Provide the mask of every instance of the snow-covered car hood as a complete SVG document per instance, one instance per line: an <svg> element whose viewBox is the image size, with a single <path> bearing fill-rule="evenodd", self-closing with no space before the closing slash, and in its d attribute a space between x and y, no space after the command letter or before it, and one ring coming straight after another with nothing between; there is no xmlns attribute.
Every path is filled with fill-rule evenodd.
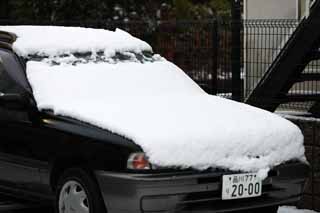
<svg viewBox="0 0 320 213"><path fill-rule="evenodd" d="M39 109L51 109L57 114L74 118L108 130L132 140L143 148L152 163L163 166L192 167L198 169L206 169L210 166L235 170L251 171L266 170L287 161L295 159L304 160L303 136L297 126L275 114L240 103L207 94L201 89L177 67L168 61L160 61L142 64L137 62L112 64L106 63L56 66L52 66L42 62L29 62L27 72Z"/></svg>
<svg viewBox="0 0 320 213"><path fill-rule="evenodd" d="M99 43L89 43L93 39L86 37L85 29L72 29L71 33L66 29L61 30L49 27L44 30L48 36L52 35L48 42L43 41L36 45L38 39L42 39L36 34L41 31L41 27L29 29L8 27L4 29L17 33L19 39L13 44L15 51L25 57L37 53L47 58L39 61L29 60L27 64L27 76L32 88L39 110L49 109L53 110L55 114L74 118L116 133L130 139L143 148L152 163L160 166L205 169L211 167L247 171L267 171L272 167L291 160L298 160L305 161L303 141L303 136L297 126L275 114L240 103L207 94L180 69L173 64L158 56L154 56L148 61L131 60L124 62L103 60L76 62L72 51L89 51L93 53L102 50L105 57L112 55L119 51L139 53L152 49L143 42L119 30L121 40L112 46L112 41L103 39L116 37L118 35L90 29L90 35L97 35L103 48L98 49ZM77 48L55 42L54 37L60 31L58 37L67 41L71 41L75 31L78 35ZM59 55L67 49L71 49L68 57L61 59ZM28 40L26 45L21 41Z"/></svg>

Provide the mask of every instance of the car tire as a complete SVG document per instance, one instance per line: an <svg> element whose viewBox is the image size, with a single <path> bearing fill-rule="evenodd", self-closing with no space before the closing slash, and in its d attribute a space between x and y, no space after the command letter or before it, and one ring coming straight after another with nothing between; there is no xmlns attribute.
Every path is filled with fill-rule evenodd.
<svg viewBox="0 0 320 213"><path fill-rule="evenodd" d="M101 195L98 185L92 175L84 169L78 168L73 168L65 171L59 179L56 189L56 194L55 209L56 213L67 213L71 212L92 213L106 213L106 208Z"/></svg>

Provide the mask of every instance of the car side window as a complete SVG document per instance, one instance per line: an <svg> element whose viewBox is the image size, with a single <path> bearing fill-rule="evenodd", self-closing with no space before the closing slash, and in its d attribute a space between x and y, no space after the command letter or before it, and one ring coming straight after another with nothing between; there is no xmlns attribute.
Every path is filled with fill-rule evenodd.
<svg viewBox="0 0 320 213"><path fill-rule="evenodd" d="M0 49L0 92L5 93L21 93L25 91L24 87L25 88L29 88L29 85L26 79L24 72L16 55L9 51L8 50Z"/></svg>
<svg viewBox="0 0 320 213"><path fill-rule="evenodd" d="M10 79L9 79L7 74L6 73L5 68L2 57L0 55L0 92L2 93L6 93L11 90L10 85Z"/></svg>
<svg viewBox="0 0 320 213"><path fill-rule="evenodd" d="M23 82L21 83L23 80L27 82L26 78L22 79L24 74L21 65L17 62L16 57L12 52L4 50L0 48L0 93L14 93L23 94L26 90L24 89ZM11 120L25 121L29 120L27 113L23 111L10 110L4 107L0 107L0 122Z"/></svg>

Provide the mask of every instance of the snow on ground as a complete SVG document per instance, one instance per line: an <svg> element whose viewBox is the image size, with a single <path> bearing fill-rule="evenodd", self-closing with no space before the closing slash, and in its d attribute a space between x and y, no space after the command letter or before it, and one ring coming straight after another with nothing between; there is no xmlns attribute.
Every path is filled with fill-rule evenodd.
<svg viewBox="0 0 320 213"><path fill-rule="evenodd" d="M46 61L28 61L27 66L27 75L32 88L39 110L52 109L55 114L71 117L95 125L126 137L132 140L143 148L152 163L162 166L192 167L198 169L205 169L209 167L215 167L247 171L260 171L261 177L265 176L267 171L272 167L293 159L305 160L302 134L298 127L277 115L240 103L207 94L181 70L176 66L162 58L154 57L152 62L147 62L130 61L113 63L101 62L90 62L74 64L63 63L54 66ZM39 48L46 47L46 39L48 40L48 46L53 47L55 40L49 37L40 41L41 46L34 40L30 41L25 49L19 37L14 45L19 53L26 55L33 53ZM78 41L61 49L61 41L57 39L57 52L64 51L69 48L76 51ZM54 49L41 49L40 54L49 54L56 53ZM124 46L136 46L136 40L125 40ZM62 28L62 35L67 36L74 36L72 27L69 35L66 28ZM19 34L24 38L23 29L18 28ZM86 36L79 33L86 30L77 30L81 38ZM110 44L114 41L106 39ZM102 46L109 46L102 42Z"/></svg>
<svg viewBox="0 0 320 213"><path fill-rule="evenodd" d="M296 207L282 206L284 207L280 207L278 211L278 213L317 213L317 212L310 210L302 210L296 208Z"/></svg>
<svg viewBox="0 0 320 213"><path fill-rule="evenodd" d="M13 45L14 50L21 56L26 57L33 55L49 56L51 57L63 54L66 54L78 52L104 52L106 56L111 56L115 54L115 52L130 51L132 52L153 51L149 44L132 36L126 32L119 29L115 31L111 31L99 29L95 29L75 27L37 26L0 26L0 30L7 31L15 33L18 37L17 41Z"/></svg>

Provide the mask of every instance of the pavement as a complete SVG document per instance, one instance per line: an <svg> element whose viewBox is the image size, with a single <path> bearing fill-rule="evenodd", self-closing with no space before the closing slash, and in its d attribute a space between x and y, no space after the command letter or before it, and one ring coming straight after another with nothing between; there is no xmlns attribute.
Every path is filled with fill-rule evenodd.
<svg viewBox="0 0 320 213"><path fill-rule="evenodd" d="M31 206L31 204L10 196L0 194L0 213L54 213L54 212L53 208L47 207L39 207L36 203ZM11 209L20 209L18 210L9 210Z"/></svg>
<svg viewBox="0 0 320 213"><path fill-rule="evenodd" d="M26 206L23 202L19 201L14 198L2 195L0 195L0 213L54 213L54 209L51 207L43 207L41 208L34 204L33 207L35 208L28 207L27 209ZM280 207L278 211L278 213L316 213L318 212L307 210L299 210L295 207ZM14 208L18 208L21 210L6 210L11 207Z"/></svg>
<svg viewBox="0 0 320 213"><path fill-rule="evenodd" d="M11 211L0 211L0 213L54 213L54 210L51 208L42 208L38 209L34 208L35 209L26 209Z"/></svg>
<svg viewBox="0 0 320 213"><path fill-rule="evenodd" d="M278 213L317 213L317 212L309 210L300 210L299 208L299 210L295 207L291 207L285 206L287 207L280 207L278 211Z"/></svg>
<svg viewBox="0 0 320 213"><path fill-rule="evenodd" d="M27 209L12 211L0 211L0 213L54 213L53 209L51 208L43 208L39 209ZM280 207L278 213L316 213L318 212L307 210L298 210L294 207Z"/></svg>

